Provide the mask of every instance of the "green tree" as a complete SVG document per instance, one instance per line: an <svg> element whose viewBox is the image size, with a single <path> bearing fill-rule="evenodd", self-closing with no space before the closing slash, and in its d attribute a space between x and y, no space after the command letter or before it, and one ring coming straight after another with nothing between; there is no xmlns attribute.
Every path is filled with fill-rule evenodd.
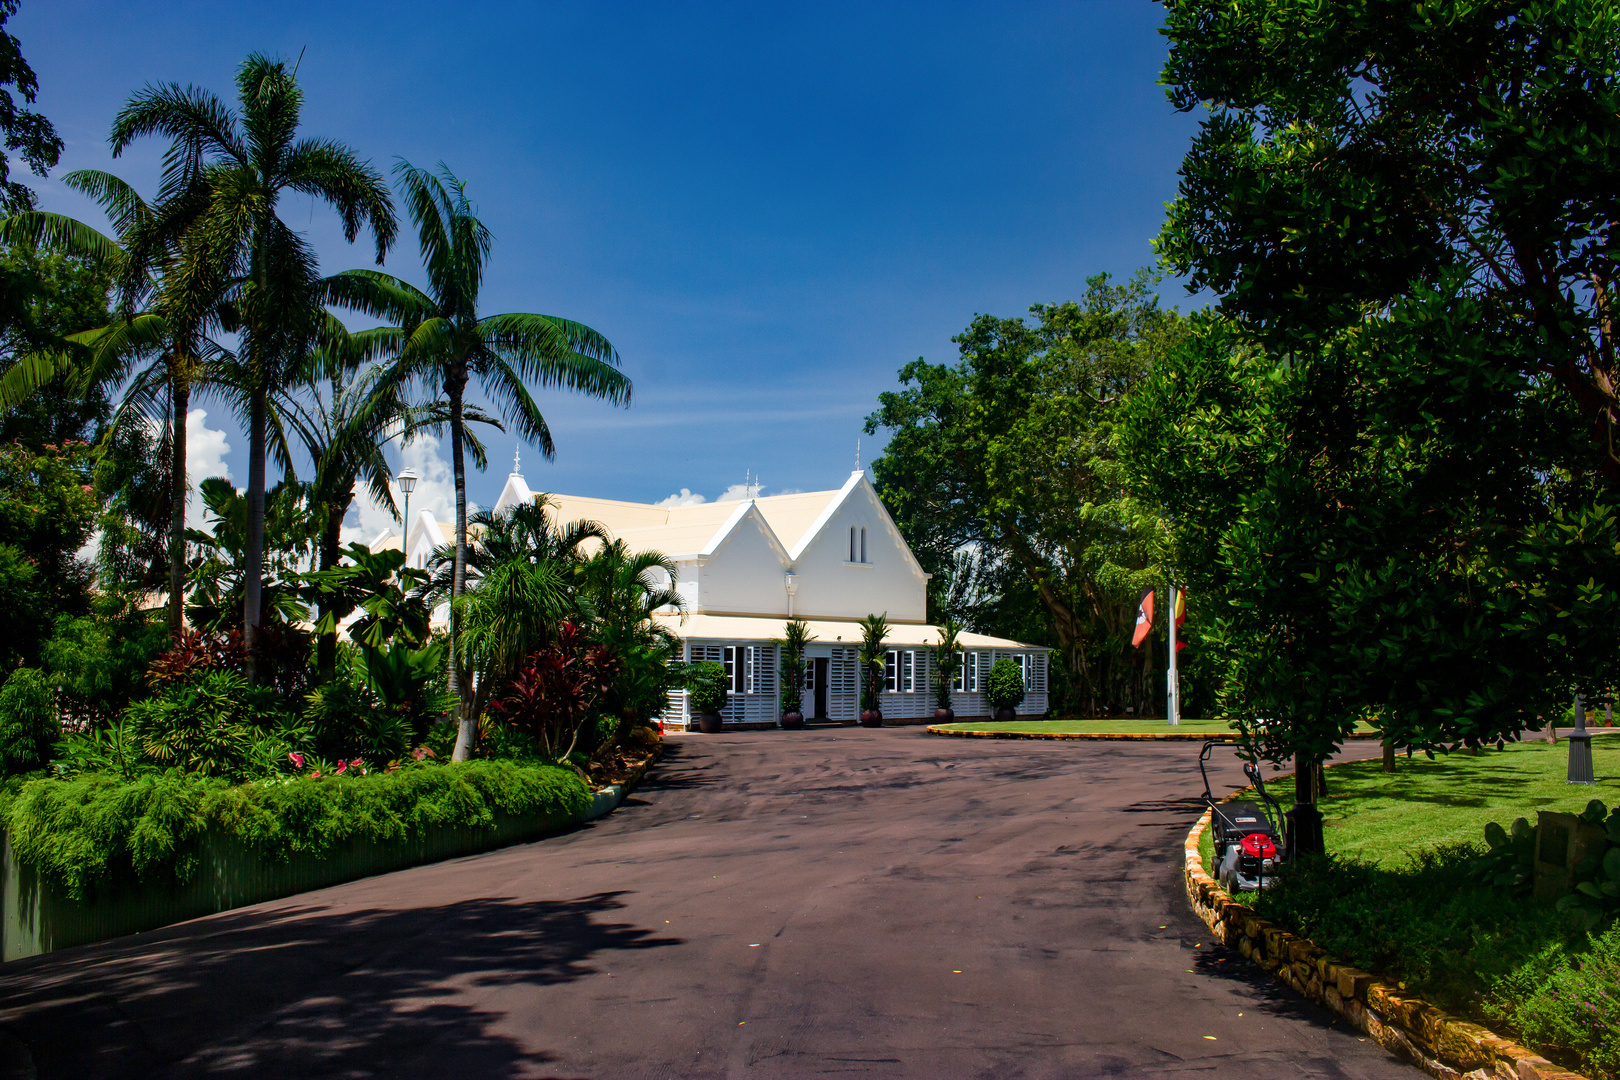
<svg viewBox="0 0 1620 1080"><path fill-rule="evenodd" d="M88 610L91 569L77 554L91 536L98 510L91 483L94 455L85 443L43 447L38 453L15 443L0 446L0 602L13 626L29 630L5 635L0 644L0 669L8 670L22 663L37 665L41 645L59 615L82 615Z"/></svg>
<svg viewBox="0 0 1620 1080"><path fill-rule="evenodd" d="M867 418L866 431L890 430L890 443L872 467L884 499L926 570L936 575L931 605L936 615L967 616L969 629L1056 642L1075 703L1088 712L1106 697L1152 700L1142 664L1125 654L1135 599L1142 587L1160 581L1164 534L1155 510L1131 497L1115 448L1121 403L1181 332L1181 317L1159 307L1146 272L1114 285L1105 274L1090 279L1082 302L1034 306L1035 324L981 315L956 339L962 358L954 368L917 361L900 370L904 390L881 394L879 410ZM950 588L1005 597L1021 588L1039 601L1037 627L996 625L946 600Z"/></svg>
<svg viewBox="0 0 1620 1080"><path fill-rule="evenodd" d="M4 29L5 22L18 11L18 0L0 0L0 134L6 150L17 152L35 174L42 177L56 164L64 144L46 117L18 105L8 87L14 88L25 104L34 104L38 88L36 75L24 58L17 38ZM10 160L4 152L0 152L0 209L12 213L32 208L36 198L26 186L10 178Z"/></svg>
<svg viewBox="0 0 1620 1080"><path fill-rule="evenodd" d="M148 87L130 98L115 120L111 140L114 157L145 135L167 136L172 142L164 164L164 198L142 244L157 251L176 243L186 254L186 270L207 288L219 280L233 283L227 295L239 317L241 334L234 382L249 431L248 502L243 628L251 672L262 603L269 400L330 326L318 302L316 260L306 240L279 217L279 201L288 192L320 199L339 213L345 238L352 243L364 227L372 233L379 265L396 235L397 224L389 194L380 174L346 147L332 140L297 137L304 96L287 62L254 53L237 69L238 111L207 90L172 83ZM149 259L139 249L130 261L144 265Z"/></svg>
<svg viewBox="0 0 1620 1080"><path fill-rule="evenodd" d="M418 380L447 398L456 500L456 540L451 586L451 689L463 703L454 759L466 760L477 734L456 666L458 601L466 589L467 542L466 465L463 449L467 387L473 381L502 411L507 424L551 458L555 451L548 425L531 395L530 386L560 386L619 404L629 404L632 383L618 368L618 355L606 338L586 325L552 316L521 313L479 316L479 300L484 272L493 240L467 197L464 185L445 169L437 176L402 162L395 171L411 218L416 225L428 284L426 292L381 272L358 270L332 276L324 286L326 299L393 322L392 342L386 347L396 382Z"/></svg>
<svg viewBox="0 0 1620 1080"><path fill-rule="evenodd" d="M1502 371L1558 387L1589 437L1587 467L1620 482L1612 231L1620 200L1620 7L1586 0L1394 2L1368 0L1308 6L1276 0L1167 0L1165 32L1172 46L1162 77L1177 108L1209 110L1181 169L1181 185L1159 244L1188 287L1218 293L1221 307L1278 356L1358 325L1366 314L1429 287L1454 288L1502 341L1491 359Z"/></svg>
<svg viewBox="0 0 1620 1080"><path fill-rule="evenodd" d="M186 421L194 391L231 385L235 358L210 335L237 329L234 308L223 299L226 281L198 270L198 257L173 231L154 238L160 214L123 180L103 171L79 170L64 177L66 185L96 200L114 225L117 241L68 216L33 211L12 216L0 228L0 233L28 244L46 244L94 267L103 276L99 306L87 301L45 341L37 334L0 378L0 403L16 412L51 405L54 395L72 395L106 419L109 391L121 392L121 401L106 436L111 456L107 473L124 481L108 495L126 513L105 525L104 561L118 563L122 546L141 546L141 532L162 533L167 556L168 629L176 641L183 626L187 436ZM109 281L116 284L120 315L115 321L104 305ZM150 427L159 428L154 447Z"/></svg>

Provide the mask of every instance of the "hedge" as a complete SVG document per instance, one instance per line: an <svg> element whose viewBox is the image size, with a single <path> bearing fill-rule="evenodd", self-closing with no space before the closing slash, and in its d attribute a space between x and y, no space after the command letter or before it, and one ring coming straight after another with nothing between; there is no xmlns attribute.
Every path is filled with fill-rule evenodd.
<svg viewBox="0 0 1620 1080"><path fill-rule="evenodd" d="M170 873L180 884L189 881L197 867L195 844L206 831L232 836L268 859L283 860L295 854L327 855L337 846L355 840L386 842L418 837L433 826L492 828L497 814L583 817L593 797L577 773L552 766L522 765L498 760L413 767L355 777L285 778L233 785L224 780L174 772L128 780L97 774L63 780L43 778L9 784L0 797L0 826L9 836L13 856L62 885L73 898L82 899L104 885L129 875L144 881Z"/></svg>

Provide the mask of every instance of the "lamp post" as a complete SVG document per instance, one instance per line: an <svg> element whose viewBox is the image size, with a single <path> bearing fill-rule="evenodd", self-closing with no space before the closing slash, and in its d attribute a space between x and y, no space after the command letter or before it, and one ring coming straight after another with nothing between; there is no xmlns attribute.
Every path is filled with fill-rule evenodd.
<svg viewBox="0 0 1620 1080"><path fill-rule="evenodd" d="M408 547L410 518L409 513L409 502L410 496L416 484L417 476L412 468L404 468L397 477L397 483L404 497L404 502L402 550L406 556L409 565L409 554Z"/></svg>
<svg viewBox="0 0 1620 1080"><path fill-rule="evenodd" d="M1591 744L1592 736L1586 726L1586 715L1583 696L1577 692L1574 699L1575 729L1569 736L1569 756L1566 778L1568 783L1589 785L1595 783Z"/></svg>

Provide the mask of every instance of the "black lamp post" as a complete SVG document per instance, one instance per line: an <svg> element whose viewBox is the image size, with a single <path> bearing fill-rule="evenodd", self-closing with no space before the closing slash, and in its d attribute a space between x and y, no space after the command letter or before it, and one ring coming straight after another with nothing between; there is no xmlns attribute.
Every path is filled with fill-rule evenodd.
<svg viewBox="0 0 1620 1080"><path fill-rule="evenodd" d="M1569 758L1566 778L1568 783L1589 785L1595 783L1591 744L1592 736L1586 727L1586 714L1582 695L1577 693L1574 700L1575 730L1568 735L1569 745Z"/></svg>
<svg viewBox="0 0 1620 1080"><path fill-rule="evenodd" d="M413 469L404 468L397 478L397 483L404 497L404 503L402 549L406 556L408 566L409 562L408 546L410 521L409 512L409 499L417 481L417 476Z"/></svg>

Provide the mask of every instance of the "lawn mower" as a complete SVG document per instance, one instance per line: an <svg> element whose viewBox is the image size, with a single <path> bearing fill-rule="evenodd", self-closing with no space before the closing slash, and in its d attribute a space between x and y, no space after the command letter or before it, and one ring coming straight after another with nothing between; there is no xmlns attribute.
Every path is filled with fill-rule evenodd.
<svg viewBox="0 0 1620 1080"><path fill-rule="evenodd" d="M1212 834L1218 882L1228 893L1264 889L1267 876L1286 858L1282 813L1279 804L1266 790L1259 766L1253 761L1244 761L1244 773L1260 796L1261 803L1248 801L1220 802L1211 793L1205 764L1216 746L1238 746L1234 739L1212 738L1205 741L1199 759L1200 771L1204 781L1204 799L1211 809Z"/></svg>

